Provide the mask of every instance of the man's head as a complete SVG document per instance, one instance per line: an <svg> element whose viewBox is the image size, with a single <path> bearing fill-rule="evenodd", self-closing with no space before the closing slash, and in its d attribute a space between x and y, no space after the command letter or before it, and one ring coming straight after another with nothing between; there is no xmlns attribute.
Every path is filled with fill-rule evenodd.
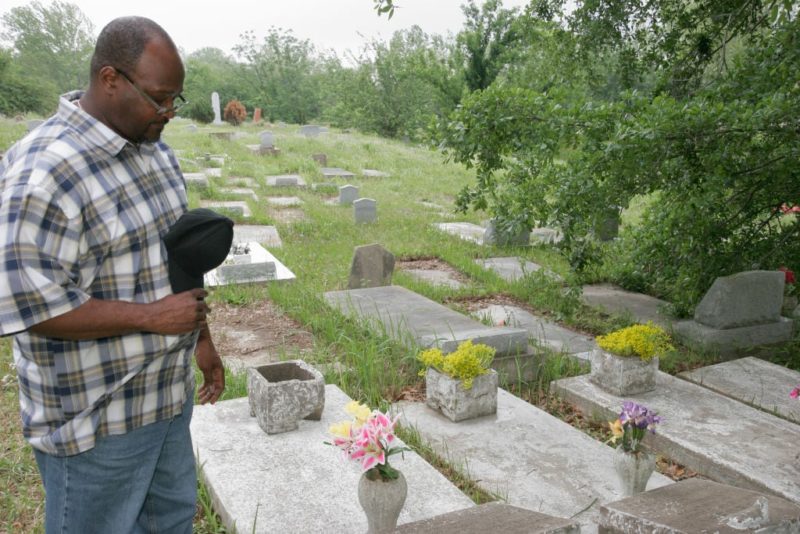
<svg viewBox="0 0 800 534"><path fill-rule="evenodd" d="M149 19L141 17L124 17L113 20L100 32L91 63L91 85L88 93L90 112L122 136L135 143L157 141L165 125L174 115L174 108L182 102L181 92L183 88L184 68L177 49L168 34L156 23Z"/></svg>

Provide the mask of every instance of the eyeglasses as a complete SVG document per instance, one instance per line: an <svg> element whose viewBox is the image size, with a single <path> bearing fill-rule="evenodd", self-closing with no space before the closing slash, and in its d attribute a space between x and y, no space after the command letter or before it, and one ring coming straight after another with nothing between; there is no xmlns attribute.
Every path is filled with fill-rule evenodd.
<svg viewBox="0 0 800 534"><path fill-rule="evenodd" d="M113 67L116 71L124 77L139 94L141 96L151 105L155 108L157 114L160 115L176 112L188 103L188 102L180 93L166 98L160 103L155 100L142 89L123 71L115 67ZM172 106L165 106L164 103L172 99Z"/></svg>

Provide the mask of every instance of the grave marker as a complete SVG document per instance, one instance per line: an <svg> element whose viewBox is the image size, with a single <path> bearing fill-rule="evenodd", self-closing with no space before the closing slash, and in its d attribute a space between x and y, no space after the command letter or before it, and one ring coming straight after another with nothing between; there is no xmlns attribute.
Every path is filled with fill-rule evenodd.
<svg viewBox="0 0 800 534"><path fill-rule="evenodd" d="M215 90L211 96L212 108L214 112L214 119L212 124L219 125L223 124L221 117L220 104L219 94Z"/></svg>
<svg viewBox="0 0 800 534"><path fill-rule="evenodd" d="M371 223L375 221L377 217L377 201L369 198L359 198L353 202L354 212L354 218L356 223Z"/></svg>
<svg viewBox="0 0 800 534"><path fill-rule="evenodd" d="M395 257L378 243L355 247L354 255L352 260L348 284L349 289L386 286L391 285L391 279L395 263Z"/></svg>
<svg viewBox="0 0 800 534"><path fill-rule="evenodd" d="M351 205L355 200L359 198L359 189L355 186L349 184L339 187L339 205Z"/></svg>

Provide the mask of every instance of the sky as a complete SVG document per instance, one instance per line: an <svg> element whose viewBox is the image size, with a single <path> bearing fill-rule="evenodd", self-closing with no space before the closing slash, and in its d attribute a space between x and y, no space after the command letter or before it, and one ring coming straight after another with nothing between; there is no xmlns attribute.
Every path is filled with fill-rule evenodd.
<svg viewBox="0 0 800 534"><path fill-rule="evenodd" d="M253 30L259 41L270 26L292 30L296 37L310 40L318 50L334 49L341 58L347 50L357 54L366 42L374 38L385 41L397 30L406 29L416 24L429 34L457 33L465 22L460 6L465 0L396 0L395 4L399 6L391 20L384 15L377 17L372 0L224 0L218 2L171 0L138 0L131 2L120 2L112 0L71 0L95 24L95 34L113 18L128 15L140 15L153 19L163 27L184 52L189 53L204 47L216 47L229 54L240 40L239 35L248 30ZM5 13L12 8L29 4L29 0L3 0L0 13ZM524 7L529 0L503 0L504 8ZM40 0L44 5L49 5L49 0Z"/></svg>

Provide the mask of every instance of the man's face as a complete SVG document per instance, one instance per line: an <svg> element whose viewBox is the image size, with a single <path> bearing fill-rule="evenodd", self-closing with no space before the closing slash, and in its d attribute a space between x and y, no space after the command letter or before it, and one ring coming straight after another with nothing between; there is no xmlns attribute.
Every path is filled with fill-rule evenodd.
<svg viewBox="0 0 800 534"><path fill-rule="evenodd" d="M183 88L184 70L181 60L170 46L159 40L153 40L148 43L133 72L124 72L117 69L118 93L115 129L131 142L137 143L158 141L165 126L176 113L170 109L181 100L177 98ZM157 108L165 108L169 111L160 113Z"/></svg>

